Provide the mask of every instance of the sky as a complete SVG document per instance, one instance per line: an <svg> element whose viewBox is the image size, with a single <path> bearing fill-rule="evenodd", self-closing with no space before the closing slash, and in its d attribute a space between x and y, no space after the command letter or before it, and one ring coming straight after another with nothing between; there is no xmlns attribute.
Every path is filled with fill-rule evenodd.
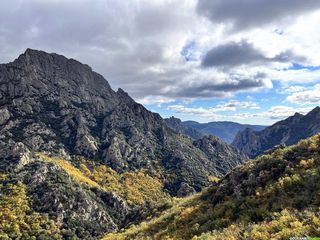
<svg viewBox="0 0 320 240"><path fill-rule="evenodd" d="M97 72L101 73L115 90L122 88L148 109L165 117L175 116L184 120L193 120L201 122L222 121L234 121L243 123L268 125L292 115L296 112L304 114L320 104L320 0L149 0L2 0L0 11L0 63L11 62L28 48L58 53L90 65Z"/></svg>

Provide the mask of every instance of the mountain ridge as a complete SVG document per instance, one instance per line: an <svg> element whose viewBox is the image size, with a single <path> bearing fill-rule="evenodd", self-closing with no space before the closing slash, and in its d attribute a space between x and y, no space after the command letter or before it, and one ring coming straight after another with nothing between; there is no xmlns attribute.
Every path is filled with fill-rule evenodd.
<svg viewBox="0 0 320 240"><path fill-rule="evenodd" d="M291 145L296 143L300 140L312 136L320 131L320 107L316 107L308 113L304 115L297 113L268 127L261 131L254 131L250 129L246 129L241 132L239 132L232 143L233 146L237 148L242 152L250 157L254 157L258 155L279 145Z"/></svg>
<svg viewBox="0 0 320 240"><path fill-rule="evenodd" d="M165 119L168 126L181 133L189 136L195 139L198 139L204 136L213 135L218 137L230 145L238 132L243 130L246 128L250 128L254 130L263 130L266 126L259 125L241 124L236 122L228 121L220 121L204 123L200 123L195 121L181 121L180 119L173 117Z"/></svg>

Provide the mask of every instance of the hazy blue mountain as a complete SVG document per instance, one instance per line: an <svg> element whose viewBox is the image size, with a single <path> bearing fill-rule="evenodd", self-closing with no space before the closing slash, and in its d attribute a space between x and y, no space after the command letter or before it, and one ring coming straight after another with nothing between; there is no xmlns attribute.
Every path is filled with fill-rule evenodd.
<svg viewBox="0 0 320 240"><path fill-rule="evenodd" d="M206 135L210 135L210 134L218 137L225 141L225 142L230 143L233 141L237 133L247 128L249 128L255 131L259 131L264 129L267 126L256 125L242 124L234 122L226 121L221 121L205 123L199 123L195 121L185 121L181 123L186 127L191 128L196 130L202 134Z"/></svg>

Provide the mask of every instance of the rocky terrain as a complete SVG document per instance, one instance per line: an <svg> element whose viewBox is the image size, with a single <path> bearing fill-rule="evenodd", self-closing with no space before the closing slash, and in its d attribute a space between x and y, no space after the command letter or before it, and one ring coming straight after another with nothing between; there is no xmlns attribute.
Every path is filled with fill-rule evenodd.
<svg viewBox="0 0 320 240"><path fill-rule="evenodd" d="M202 150L208 157L216 163L216 169L224 175L231 171L234 168L244 163L244 157L242 153L234 147L227 144L220 139L214 136L210 135L194 141L194 145L198 148Z"/></svg>
<svg viewBox="0 0 320 240"><path fill-rule="evenodd" d="M231 144L249 157L254 157L259 155L270 149L280 147L291 145L296 143L300 140L312 136L320 131L320 108L318 106L306 115L304 115L297 113L290 117L282 121L276 123L269 127L268 127L261 131L255 131L248 128L238 133L233 142Z"/></svg>
<svg viewBox="0 0 320 240"><path fill-rule="evenodd" d="M247 159L237 151L213 138L204 138L194 143L192 139L177 132L168 127L160 116L145 109L142 105L138 104L123 90L113 91L106 80L88 66L60 55L29 49L12 62L0 65L0 186L7 195L0 196L0 202L6 215L1 215L0 219L15 219L16 213L4 210L12 208L6 203L25 202L25 207L16 214L22 219L15 225L7 224L5 233L0 233L9 238L70 239L95 239L107 232L115 231L140 218L156 205L158 201L167 199L173 196L185 196L200 190L210 184L212 178L221 177L235 166L243 162ZM23 226L38 218L40 223L25 231Z"/></svg>

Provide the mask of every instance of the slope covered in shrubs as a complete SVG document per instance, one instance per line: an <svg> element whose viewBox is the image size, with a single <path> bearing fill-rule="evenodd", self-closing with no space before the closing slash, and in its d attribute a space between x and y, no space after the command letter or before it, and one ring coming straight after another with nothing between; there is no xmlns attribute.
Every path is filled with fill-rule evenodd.
<svg viewBox="0 0 320 240"><path fill-rule="evenodd" d="M105 165L79 157L74 157L73 161L68 161L64 159L47 155L39 152L37 155L40 159L51 162L59 166L77 181L92 187L98 188L104 191L111 192L111 191L116 193L132 205L141 204L147 203L145 202L154 203L164 201L169 198L169 194L165 193L163 189L163 182L159 173L159 177L152 177L144 171L131 171L120 174L115 171L111 168Z"/></svg>
<svg viewBox="0 0 320 240"><path fill-rule="evenodd" d="M313 236L320 236L320 133L308 139L301 141L296 145L282 149L278 149L268 155L264 155L237 168L226 176L213 186L194 196L174 203L172 207L161 213L157 216L138 225L134 225L117 233L112 233L106 236L105 239L227 239L253 239L257 240L272 239L286 239L290 237Z"/></svg>
<svg viewBox="0 0 320 240"><path fill-rule="evenodd" d="M12 181L2 174L0 176L0 239L6 240L13 239L62 239L60 232L60 227L61 223L55 219L49 219L48 214L39 213L31 209L29 199L26 193L26 186L20 182Z"/></svg>

